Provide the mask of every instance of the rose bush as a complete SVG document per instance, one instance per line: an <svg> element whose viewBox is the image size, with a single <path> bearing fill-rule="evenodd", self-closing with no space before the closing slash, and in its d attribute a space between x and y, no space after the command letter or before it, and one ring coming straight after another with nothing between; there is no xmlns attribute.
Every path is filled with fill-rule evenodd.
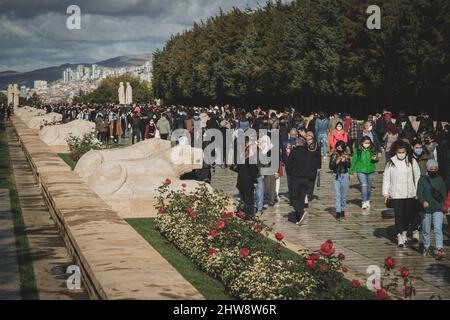
<svg viewBox="0 0 450 320"><path fill-rule="evenodd" d="M199 187L193 192L187 194L185 190L171 191L169 182L165 180L159 188L158 202L156 206L159 212L156 221L157 229L185 255L191 258L201 269L221 281L235 298L247 300L304 299L362 299L375 297L368 290L360 286L355 286L343 276L343 270L348 271L343 265L344 255L334 255L335 251L333 242L329 241L323 244L318 252L302 252L295 254L284 248L284 234L274 232L260 221L247 221L243 212L234 213L227 210L225 205L230 203L229 198L218 192L210 193L205 185ZM267 238L270 234L276 239L275 243Z"/></svg>

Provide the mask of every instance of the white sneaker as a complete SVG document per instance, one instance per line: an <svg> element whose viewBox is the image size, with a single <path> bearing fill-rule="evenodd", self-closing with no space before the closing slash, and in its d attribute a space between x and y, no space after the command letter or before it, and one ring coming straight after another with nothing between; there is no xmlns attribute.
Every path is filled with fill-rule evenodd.
<svg viewBox="0 0 450 320"><path fill-rule="evenodd" d="M370 209L371 208L371 204L370 201L367 201L366 204L366 209Z"/></svg>
<svg viewBox="0 0 450 320"><path fill-rule="evenodd" d="M365 201L363 202L362 203L362 209L365 209L363 210L367 209L367 202Z"/></svg>
<svg viewBox="0 0 450 320"><path fill-rule="evenodd" d="M406 244L407 244L408 241L407 236L407 232L406 231L402 233L403 243Z"/></svg>
<svg viewBox="0 0 450 320"><path fill-rule="evenodd" d="M420 240L420 232L418 230L414 230L413 232L412 239L414 243L418 243Z"/></svg>
<svg viewBox="0 0 450 320"><path fill-rule="evenodd" d="M404 247L404 243L405 245L402 234L398 234L397 237L398 243L398 247Z"/></svg>

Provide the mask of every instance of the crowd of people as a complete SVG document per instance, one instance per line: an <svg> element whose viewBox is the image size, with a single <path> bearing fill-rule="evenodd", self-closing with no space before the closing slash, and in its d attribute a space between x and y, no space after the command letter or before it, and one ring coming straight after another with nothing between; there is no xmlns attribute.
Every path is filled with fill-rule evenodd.
<svg viewBox="0 0 450 320"><path fill-rule="evenodd" d="M301 226L305 220L309 203L315 200L314 189L320 182L321 172L330 170L333 183L332 187L335 201L335 218L341 221L345 220L347 201L351 176L355 174L360 186L362 215L370 215L372 188L377 170L384 169L382 190L386 205L394 210L397 244L402 247L411 242L418 242L421 229L424 243L424 255L429 255L431 226L433 224L438 258L444 256L443 235L444 215L448 213L450 202L447 192L450 188L450 125L434 120L424 112L416 117L410 117L404 112L399 112L394 119L392 112L386 109L381 114L371 115L361 122L348 113L336 113L330 116L323 112L314 112L305 117L293 108L280 111L257 108L250 110L229 106L211 106L204 108L179 106L161 107L153 105L127 106L104 105L74 106L40 106L50 112L62 113L64 122L80 119L95 122L98 140L116 143L131 136L132 144L152 138L170 139L172 131L182 128L193 134L194 128L243 131L266 129L267 133L258 136L258 141L270 138L273 130L279 130L279 150L264 150L279 153L280 162L272 172L261 163L252 163L248 160L252 155L251 142L247 140L244 155L245 161L239 164L220 163L238 173L237 184L243 211L248 219L263 213L265 204L271 207L280 201L280 183L282 175L286 175L288 189L287 198L295 210L290 220ZM188 178L209 182L214 165L206 165ZM411 239L407 237L408 231L412 232ZM327 170L322 170L322 166L326 166Z"/></svg>

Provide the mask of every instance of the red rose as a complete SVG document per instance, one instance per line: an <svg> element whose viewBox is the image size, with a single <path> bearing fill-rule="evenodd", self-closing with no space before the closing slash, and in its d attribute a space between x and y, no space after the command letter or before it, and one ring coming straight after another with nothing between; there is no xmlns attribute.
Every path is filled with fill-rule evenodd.
<svg viewBox="0 0 450 320"><path fill-rule="evenodd" d="M281 252L283 247L282 246L280 243L277 243L275 247L275 251L278 253L280 253Z"/></svg>
<svg viewBox="0 0 450 320"><path fill-rule="evenodd" d="M217 252L216 249L212 248L210 248L208 252L209 256L216 256Z"/></svg>
<svg viewBox="0 0 450 320"><path fill-rule="evenodd" d="M390 297L384 289L378 289L376 292L376 298L379 300L390 300Z"/></svg>
<svg viewBox="0 0 450 320"><path fill-rule="evenodd" d="M401 272L401 275L403 278L407 278L409 275L409 270L405 267L403 267L400 272Z"/></svg>
<svg viewBox="0 0 450 320"><path fill-rule="evenodd" d="M163 205L161 205L159 209L160 214L161 213L165 213L166 211L166 207Z"/></svg>
<svg viewBox="0 0 450 320"><path fill-rule="evenodd" d="M239 216L242 220L243 219L246 217L246 213L242 211L241 210L238 214L238 218Z"/></svg>
<svg viewBox="0 0 450 320"><path fill-rule="evenodd" d="M276 232L275 237L278 241L282 241L284 239L284 235L281 233L277 233Z"/></svg>
<svg viewBox="0 0 450 320"><path fill-rule="evenodd" d="M338 255L338 259L341 261L344 261L346 257L343 253L341 253Z"/></svg>
<svg viewBox="0 0 450 320"><path fill-rule="evenodd" d="M309 255L308 259L315 261L317 261L320 257L321 256L317 253L313 253Z"/></svg>
<svg viewBox="0 0 450 320"><path fill-rule="evenodd" d="M361 284L359 280L355 279L352 280L352 285L353 287L357 287L361 286Z"/></svg>
<svg viewBox="0 0 450 320"><path fill-rule="evenodd" d="M164 183L166 185L170 185L172 183L170 179L167 178Z"/></svg>
<svg viewBox="0 0 450 320"><path fill-rule="evenodd" d="M226 222L222 220L222 221L219 222L217 226L218 229L222 229L225 228L226 224Z"/></svg>
<svg viewBox="0 0 450 320"><path fill-rule="evenodd" d="M220 216L224 218L227 217L227 213L225 211L221 211L220 214Z"/></svg>
<svg viewBox="0 0 450 320"><path fill-rule="evenodd" d="M342 270L343 273L348 273L349 269L347 267L343 267Z"/></svg>
<svg viewBox="0 0 450 320"><path fill-rule="evenodd" d="M335 253L335 249L333 247L333 242L329 241L327 241L327 242L321 245L320 252L323 256L329 257Z"/></svg>
<svg viewBox="0 0 450 320"><path fill-rule="evenodd" d="M395 268L395 261L392 257L388 256L385 260L385 269L389 271L390 270Z"/></svg>
<svg viewBox="0 0 450 320"><path fill-rule="evenodd" d="M196 221L198 217L196 213L194 211L191 215L191 218L195 221Z"/></svg>
<svg viewBox="0 0 450 320"><path fill-rule="evenodd" d="M409 298L412 297L413 292L412 287L408 286L405 286L404 289L404 296L405 298Z"/></svg>
<svg viewBox="0 0 450 320"><path fill-rule="evenodd" d="M261 226L258 224L254 224L253 228L255 232L260 232L261 230Z"/></svg>
<svg viewBox="0 0 450 320"><path fill-rule="evenodd" d="M249 249L247 248L243 248L241 249L240 250L240 256L243 257L243 258L248 256L249 254Z"/></svg>
<svg viewBox="0 0 450 320"><path fill-rule="evenodd" d="M321 264L319 268L321 272L326 272L330 269L329 268L328 264Z"/></svg>
<svg viewBox="0 0 450 320"><path fill-rule="evenodd" d="M182 185L183 188L186 188L187 186L184 182Z"/></svg>
<svg viewBox="0 0 450 320"><path fill-rule="evenodd" d="M231 219L232 218L234 217L234 212L228 212L227 214L226 212L226 217Z"/></svg>
<svg viewBox="0 0 450 320"><path fill-rule="evenodd" d="M306 259L305 262L305 266L309 269L313 269L315 267L316 263L316 261L312 259Z"/></svg>
<svg viewBox="0 0 450 320"><path fill-rule="evenodd" d="M189 208L185 210L187 211L186 212L191 215L193 212L194 211L193 208Z"/></svg>
<svg viewBox="0 0 450 320"><path fill-rule="evenodd" d="M217 230L215 229L211 229L210 232L210 236L214 239L217 235Z"/></svg>

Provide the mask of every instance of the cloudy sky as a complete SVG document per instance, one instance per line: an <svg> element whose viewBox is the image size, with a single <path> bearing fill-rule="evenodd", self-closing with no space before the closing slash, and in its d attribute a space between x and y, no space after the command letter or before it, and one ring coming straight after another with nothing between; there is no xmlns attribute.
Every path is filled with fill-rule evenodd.
<svg viewBox="0 0 450 320"><path fill-rule="evenodd" d="M21 72L66 63L91 63L122 55L130 54L149 53L161 48L170 35L187 29L195 22L215 14L222 8L225 12L235 6L240 8L255 7L260 3L264 4L266 0L74 0L0 0L0 71L13 70ZM69 16L66 12L68 5L77 4L81 10L81 30L69 30L65 25Z"/></svg>

